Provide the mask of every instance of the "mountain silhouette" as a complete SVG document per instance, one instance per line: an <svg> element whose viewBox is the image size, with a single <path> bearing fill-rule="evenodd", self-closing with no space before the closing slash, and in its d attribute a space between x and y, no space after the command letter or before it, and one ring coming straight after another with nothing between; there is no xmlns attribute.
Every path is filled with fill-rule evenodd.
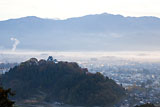
<svg viewBox="0 0 160 107"><path fill-rule="evenodd" d="M76 51L119 51L123 50L127 51L132 50L160 50L160 19L156 17L151 17L147 16L143 17L125 17L121 15L116 15L104 13L103 14L85 15L87 16L71 18L63 20L48 19L38 18L40 17L31 16L15 19L11 19L3 21L0 21L0 49L12 49L12 43L9 39L13 37L19 39L20 43L17 47L17 49L38 50L45 50Z"/></svg>

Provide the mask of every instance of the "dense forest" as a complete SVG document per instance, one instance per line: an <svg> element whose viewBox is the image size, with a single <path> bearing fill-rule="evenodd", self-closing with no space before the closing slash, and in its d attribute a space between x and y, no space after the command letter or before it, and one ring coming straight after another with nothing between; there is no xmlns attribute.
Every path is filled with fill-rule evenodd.
<svg viewBox="0 0 160 107"><path fill-rule="evenodd" d="M86 68L81 68L77 63L73 62L63 62L61 61L57 62L50 60L43 60L43 59L39 61L35 58L31 58L31 59L25 62L23 62L19 65L12 68L2 76L3 78L3 84L5 88L10 88L17 93L14 97L16 101L21 101L19 100L29 99L37 97L38 98L42 101L51 102L55 102L53 101L60 102L66 104L85 106L98 106L111 105L116 102L120 100L124 95L125 97L125 89L119 85L116 84L113 80L106 77L99 73L98 72L94 74L89 72Z"/></svg>

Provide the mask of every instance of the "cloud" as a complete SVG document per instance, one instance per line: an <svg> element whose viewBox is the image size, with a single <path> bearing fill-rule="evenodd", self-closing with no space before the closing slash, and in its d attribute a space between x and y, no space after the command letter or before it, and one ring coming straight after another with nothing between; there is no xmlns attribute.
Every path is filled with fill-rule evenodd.
<svg viewBox="0 0 160 107"><path fill-rule="evenodd" d="M17 46L20 42L18 39L14 38L10 38L11 41L14 41L14 43L12 47L12 51L15 51L17 47Z"/></svg>

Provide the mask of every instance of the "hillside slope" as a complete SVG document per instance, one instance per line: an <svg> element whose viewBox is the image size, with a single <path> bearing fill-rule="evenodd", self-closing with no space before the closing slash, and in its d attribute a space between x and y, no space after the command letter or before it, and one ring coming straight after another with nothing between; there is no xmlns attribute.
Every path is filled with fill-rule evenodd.
<svg viewBox="0 0 160 107"><path fill-rule="evenodd" d="M111 105L118 101L124 96L125 96L125 92L124 88L116 84L113 80L103 76L102 74L98 73L95 74L89 73L87 69L82 69L84 68L79 67L77 63L69 62L56 62L43 60L37 61L37 59L33 58L29 60L20 64L20 65L15 67L8 72L6 72L3 76L3 84L4 84L6 88L11 88L16 91L16 97L15 95L16 100L20 101L22 100L35 98L36 99L40 102L46 101L47 102L61 102L65 104L77 105L86 106L98 106Z"/></svg>
<svg viewBox="0 0 160 107"><path fill-rule="evenodd" d="M17 49L40 50L48 50L71 51L110 51L114 50L118 51L125 50L127 51L132 50L160 50L160 42L159 44L160 38L160 19L155 17L125 17L120 15L116 15L104 13L105 14L99 14L83 16L84 17L71 18L64 20L59 20L47 19L39 18L34 16L30 16L17 19L12 19L4 21L0 21L0 49L11 49L13 42L9 39L13 37L19 39L20 43L17 47Z"/></svg>

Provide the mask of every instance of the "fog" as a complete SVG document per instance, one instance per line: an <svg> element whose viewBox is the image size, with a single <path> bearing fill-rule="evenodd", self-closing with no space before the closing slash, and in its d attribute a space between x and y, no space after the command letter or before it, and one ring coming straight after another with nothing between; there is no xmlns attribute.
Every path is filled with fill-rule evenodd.
<svg viewBox="0 0 160 107"><path fill-rule="evenodd" d="M131 61L146 62L160 62L160 51L128 51L124 51L118 52L120 51L110 52L65 52L55 51L57 52L49 51L0 51L0 62L20 62L25 61L31 58L32 57L34 57L38 59L47 59L49 55L50 56L53 56L53 58L64 61L76 61L89 60L94 58L102 60L112 59L117 60L127 60Z"/></svg>

